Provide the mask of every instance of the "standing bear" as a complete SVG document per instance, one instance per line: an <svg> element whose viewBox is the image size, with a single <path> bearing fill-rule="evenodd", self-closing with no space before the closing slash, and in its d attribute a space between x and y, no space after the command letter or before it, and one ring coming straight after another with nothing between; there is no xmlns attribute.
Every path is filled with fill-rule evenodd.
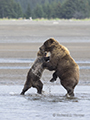
<svg viewBox="0 0 90 120"><path fill-rule="evenodd" d="M50 54L50 60L48 62L44 62L43 64L43 68L44 67L49 70L52 71L54 70L55 71L53 75L53 76L55 80L58 76L60 79L61 85L67 90L67 94L65 95L70 96L74 96L74 89L77 84L78 84L79 78L79 67L72 57L71 57L69 52L67 48L57 42L54 38L51 38L46 41L44 43L40 48L40 51L41 53L50 52L51 56ZM51 78L51 82L53 81Z"/></svg>
<svg viewBox="0 0 90 120"><path fill-rule="evenodd" d="M38 52L37 54L37 58L32 66L29 71L27 75L27 78L23 89L21 93L21 95L25 95L24 94L29 88L33 87L37 89L37 93L41 94L42 92L43 84L40 80L41 77L44 70L45 69L42 65L44 62L49 60L49 55L48 57L46 52L42 54L40 53L42 52Z"/></svg>

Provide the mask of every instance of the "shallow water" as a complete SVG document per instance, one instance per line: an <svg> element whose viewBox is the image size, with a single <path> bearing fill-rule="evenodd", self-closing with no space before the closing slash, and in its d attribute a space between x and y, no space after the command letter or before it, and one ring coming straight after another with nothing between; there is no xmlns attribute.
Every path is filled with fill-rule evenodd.
<svg viewBox="0 0 90 120"><path fill-rule="evenodd" d="M90 73L89 75L90 70L89 65L90 67L90 61L88 60L80 60L76 61L79 65L80 66L80 70L82 73L84 72L87 74L81 74L81 76L80 81L78 86L76 87L75 92L75 97L73 98L69 98L65 97L66 91L60 84L58 79L56 82L52 83L51 83L48 81L44 81L44 79L50 80L49 79L48 74L47 74L41 78L44 84L43 93L44 94L40 95L36 93L36 89L32 88L28 91L26 93L24 96L21 96L20 93L23 87L26 77L27 72L31 65L34 61L36 59L30 58L31 59L25 58L0 58L0 73L1 71L0 78L0 120L26 120L50 120L48 119L55 120L67 120L65 119L71 120L75 120L77 119L82 120L86 120L90 118L90 82L89 77L90 79ZM83 76L83 80L85 78L87 79L83 81L82 78ZM27 65L30 64L30 66Z"/></svg>
<svg viewBox="0 0 90 120"><path fill-rule="evenodd" d="M85 120L90 118L90 86L78 86L75 90L75 96L77 97L71 98L67 98L63 95L65 95L65 90L59 85L60 86L53 84L55 85L50 85L47 89L47 85L44 86L44 91L42 95L36 94L36 90L32 88L23 96L19 95L20 92L23 86L15 85L16 86L12 85L8 86L9 85L4 85L0 86L0 119L3 120L26 120L24 119L29 120L50 120L48 119L55 120L60 120L60 119L64 120L68 119L69 120L74 120L78 119L81 120Z"/></svg>
<svg viewBox="0 0 90 120"><path fill-rule="evenodd" d="M0 120L89 120L90 118L90 53L90 28L90 22L84 22L86 23L81 22L77 23L69 22L69 24L67 24L67 22L47 22L42 23L32 21L23 22L25 21L12 21L14 22L8 21L0 21L0 48L1 46L0 53ZM76 88L75 89L75 97L73 98L69 98L65 97L66 91L60 84L60 82L57 78L57 81L53 83L48 82L51 78L52 73L49 74L49 71L46 71L43 75L41 79L44 84L43 93L44 94L40 95L36 93L36 89L31 88L24 96L21 96L20 93L24 85L25 79L26 81L26 76L28 71L35 59L35 58L29 56L29 55L36 54L37 50L35 47L39 47L39 45L32 47L31 47L30 43L39 43L41 44L50 37L53 37L62 44L63 43L69 49L72 56L80 66L80 81ZM31 49L28 49L30 45ZM25 48L24 46L25 43Z"/></svg>
<svg viewBox="0 0 90 120"><path fill-rule="evenodd" d="M53 83L48 82L51 78L51 73L47 72L42 77L41 79L44 84L43 93L42 95L37 94L37 93L36 89L31 88L24 96L21 96L20 93L24 85L25 79L26 81L26 76L29 69L35 60L35 58L31 58L15 57L14 55L11 57L1 57L0 60L0 120L43 120L61 120L77 120L75 119L82 120L86 120L90 118L90 62L89 58L81 59L83 58L77 58L76 63L78 63L78 64L80 68L80 80L78 85L75 90L75 97L73 98L69 98L65 97L66 91L60 84L59 80ZM12 43L19 43L19 42L23 43L24 41L25 40L19 41L15 39L15 41L7 41L10 45ZM75 38L73 38L72 42L79 42L82 40L77 41L79 40L74 41ZM5 39L3 42L1 39L1 43L6 43ZM32 42L28 40L24 42L26 43ZM88 42L88 40L86 41L82 41L84 42ZM38 42L42 42L40 41L39 41L36 39ZM35 42L37 41L32 41ZM63 41L66 42L68 41Z"/></svg>
<svg viewBox="0 0 90 120"><path fill-rule="evenodd" d="M36 58L23 58L25 59L21 58L0 58L0 63L3 64L5 63L10 65L6 66L0 66L0 69L28 69L32 66L21 66L23 67L19 66L21 63L25 64L26 63L34 63L35 59ZM90 69L90 61L88 60L89 61L85 60L81 61L80 59L80 61L76 61L77 64L79 64L80 69ZM17 66L11 66L12 62L14 65L15 63L20 64Z"/></svg>

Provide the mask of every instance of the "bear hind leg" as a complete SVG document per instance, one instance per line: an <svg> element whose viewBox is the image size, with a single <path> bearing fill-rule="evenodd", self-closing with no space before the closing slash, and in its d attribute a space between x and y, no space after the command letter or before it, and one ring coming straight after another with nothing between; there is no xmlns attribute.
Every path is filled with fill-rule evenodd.
<svg viewBox="0 0 90 120"><path fill-rule="evenodd" d="M39 80L38 80L35 88L37 89L37 93L42 94L43 83Z"/></svg>
<svg viewBox="0 0 90 120"><path fill-rule="evenodd" d="M67 87L66 86L67 94L68 95L71 97L74 97L74 89L77 84L78 83L72 83L72 85Z"/></svg>
<svg viewBox="0 0 90 120"><path fill-rule="evenodd" d="M26 91L30 88L32 87L28 85L25 85L21 93L20 94L20 95L24 95Z"/></svg>
<svg viewBox="0 0 90 120"><path fill-rule="evenodd" d="M63 79L62 81L61 79L61 84L67 91L67 92L66 96L73 97L74 97L74 89L77 84L77 81L73 79Z"/></svg>
<svg viewBox="0 0 90 120"><path fill-rule="evenodd" d="M74 97L74 89L70 88L65 89L67 90L67 92L66 96L69 97Z"/></svg>

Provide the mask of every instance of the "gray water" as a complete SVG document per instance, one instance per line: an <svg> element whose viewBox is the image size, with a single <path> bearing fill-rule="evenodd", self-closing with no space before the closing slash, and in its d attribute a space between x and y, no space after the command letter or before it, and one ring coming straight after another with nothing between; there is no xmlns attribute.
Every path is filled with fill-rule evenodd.
<svg viewBox="0 0 90 120"><path fill-rule="evenodd" d="M71 98L67 98L64 96L65 92L65 90L60 86L52 84L52 85L49 86L45 85L43 90L44 90L43 94L42 95L36 94L36 90L32 88L24 96L20 96L19 94L23 86L19 85L9 85L11 86L5 85L0 85L0 119L3 120L41 120L50 120L48 119L55 120L74 120L78 119L79 120L88 120L90 117L90 86L77 86L75 90L75 96L77 97Z"/></svg>
<svg viewBox="0 0 90 120"><path fill-rule="evenodd" d="M75 91L75 97L73 98L69 98L65 97L66 91L58 82L52 83L48 82L44 82L43 94L41 95L37 94L36 89L32 88L26 92L27 93L23 96L20 95L20 93L23 87L23 84L20 84L18 80L17 81L16 85L14 80L13 84L10 80L7 80L4 79L5 82L0 81L0 120L42 120L50 120L48 119L55 120L77 120L75 119L81 120L85 120L90 118L90 82L88 81L84 81L83 86L80 82L79 84L76 88ZM0 66L0 69L3 70L19 70L23 69L23 70L27 69L27 70L31 67L24 64L29 63L35 62L33 61L36 59L31 59L25 58L27 59L15 58L0 58L0 63L2 64L4 63L9 65L7 66ZM89 70L90 68L90 61L76 61L79 65L81 70L85 70L85 69ZM9 73L7 74L7 78L18 76L18 78L20 78L20 74L16 73L16 75ZM22 66L18 66L12 65L12 63L17 64L17 63L22 64ZM4 75L0 75L0 78L3 78ZM26 76L24 73L24 77ZM89 66L86 65L88 64Z"/></svg>
<svg viewBox="0 0 90 120"><path fill-rule="evenodd" d="M66 91L60 84L60 82L58 79L56 82L52 83L49 82L50 77L49 79L48 75L50 74L46 74L46 76L42 77L42 82L44 83L43 94L41 95L37 94L36 89L32 88L26 92L25 96L21 96L20 93L24 85L24 84L28 70L31 66L31 62L32 64L36 58L16 58L12 57L14 58L0 58L0 73L1 71L0 78L0 120L77 120L89 120L90 118L90 60L86 58L85 60L81 59L76 60L76 61L79 65L81 74L80 75L80 81L76 88L75 89L75 97L73 98L69 98L65 97ZM10 38L8 38L1 39L0 43L18 43L23 42L21 43L27 42L25 43L36 42L44 42L40 40L42 39L36 39L35 37L33 41L29 41L29 39L19 38L14 40L13 38L9 39ZM89 38L83 39L74 38L72 39L71 37L71 41L66 41L66 40L62 38L64 42L82 42L80 41L86 42L90 42ZM46 79L49 81L44 81L44 79Z"/></svg>
<svg viewBox="0 0 90 120"><path fill-rule="evenodd" d="M0 52L0 107L0 120L89 120L90 118L90 51L89 47L90 41L90 21L84 22L71 22L66 21L52 22L51 21L45 22L40 22L36 21L36 22L28 20L29 21L0 21L0 43L2 48ZM23 54L27 53L25 57L20 53L24 52L23 48L19 50L14 48L15 49L9 49L9 51L6 45L6 49L3 48L4 44L7 45L11 45L15 43L16 45L24 43L28 44L29 43L41 43L41 44L50 37L54 37L58 42L63 43L68 43L68 48L69 46L71 55L76 56L75 59L78 64L79 64L80 70L80 79L79 83L76 87L74 93L75 93L75 97L73 98L69 98L65 97L66 91L60 84L60 82L58 78L56 82L52 83L48 82L51 78L52 73L49 74L49 71L42 75L44 75L41 79L44 85L43 91L42 95L37 94L37 93L36 89L32 88L28 90L24 96L21 96L20 93L23 88L26 78L27 73L33 62L34 62L35 58L31 58L27 57L28 51ZM76 44L74 45L70 44L70 42ZM81 45L79 43L83 43L83 46ZM77 44L79 46L74 46ZM78 56L77 54L78 51Z"/></svg>
<svg viewBox="0 0 90 120"><path fill-rule="evenodd" d="M19 64L17 63L21 64L22 62L22 64L29 63L34 63L35 59L36 58L29 58L31 59L27 58L23 58L25 59L19 58L0 58L0 63L2 64L3 63L10 64L7 66L0 66L0 69L28 69L32 66L23 66L25 65L21 66L17 65L19 66L10 66L12 62L14 65L15 63ZM88 60L89 61L85 60L81 61L80 59L80 61L76 61L77 64L79 64L80 69L90 69L90 61ZM81 65L80 66L80 64L81 64ZM87 65L88 65L88 66L87 67Z"/></svg>

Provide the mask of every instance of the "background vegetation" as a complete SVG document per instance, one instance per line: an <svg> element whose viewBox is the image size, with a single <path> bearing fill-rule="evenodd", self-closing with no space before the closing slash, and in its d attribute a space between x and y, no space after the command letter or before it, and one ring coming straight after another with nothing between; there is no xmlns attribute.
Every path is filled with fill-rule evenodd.
<svg viewBox="0 0 90 120"><path fill-rule="evenodd" d="M78 19L89 18L90 16L90 0L0 0L0 18L18 18L22 17L23 18L27 18L32 17L33 19L40 18L49 18L47 19L56 18L60 18L69 19L74 18Z"/></svg>

